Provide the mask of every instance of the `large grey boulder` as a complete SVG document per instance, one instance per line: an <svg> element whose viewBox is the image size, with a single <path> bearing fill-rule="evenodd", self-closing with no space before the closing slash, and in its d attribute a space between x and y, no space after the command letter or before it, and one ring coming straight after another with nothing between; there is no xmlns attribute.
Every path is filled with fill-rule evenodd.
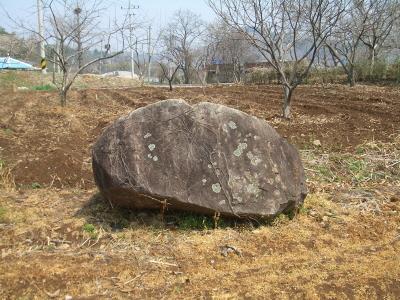
<svg viewBox="0 0 400 300"><path fill-rule="evenodd" d="M165 100L136 110L119 119L105 130L94 146L93 153L93 170L96 183L105 198L115 205L132 208L159 208L165 205L169 208L213 214L218 212L222 215L248 217L270 217L295 208L301 205L306 195L305 176L298 152L270 126L264 121L237 110L213 103L201 103L191 106L183 100Z"/></svg>

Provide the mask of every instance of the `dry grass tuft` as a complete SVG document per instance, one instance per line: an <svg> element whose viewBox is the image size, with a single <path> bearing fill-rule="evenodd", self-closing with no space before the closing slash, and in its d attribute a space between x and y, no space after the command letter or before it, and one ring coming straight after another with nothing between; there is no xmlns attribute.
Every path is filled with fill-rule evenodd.
<svg viewBox="0 0 400 300"><path fill-rule="evenodd" d="M326 187L334 185L346 185L349 187L359 187L368 184L400 184L400 135L394 137L392 143L385 143L374 141L366 142L360 145L356 148L355 153L340 153L330 152L326 153L319 149L301 150L310 181L326 183Z"/></svg>
<svg viewBox="0 0 400 300"><path fill-rule="evenodd" d="M393 142L385 143L374 141L365 142L357 147L354 153L347 153L323 152L319 149L303 150L302 154L308 178L311 191L327 193L331 195L330 199L341 203L345 206L352 206L357 208L362 211L371 211L375 213L380 213L384 204L389 202L392 196L400 193L400 135L393 136Z"/></svg>
<svg viewBox="0 0 400 300"><path fill-rule="evenodd" d="M14 177L10 168L7 167L5 162L4 161L0 159L0 189L3 189L7 191L11 191L15 189L16 186L15 183Z"/></svg>

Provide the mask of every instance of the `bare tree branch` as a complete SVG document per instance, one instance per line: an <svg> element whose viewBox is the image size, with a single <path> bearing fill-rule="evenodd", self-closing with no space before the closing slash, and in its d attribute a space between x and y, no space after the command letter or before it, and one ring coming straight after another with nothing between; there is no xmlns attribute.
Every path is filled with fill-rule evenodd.
<svg viewBox="0 0 400 300"><path fill-rule="evenodd" d="M243 35L259 52L278 74L284 91L283 114L286 119L290 117L290 111L291 97L295 88L306 78L314 61L319 49L330 35L344 9L343 0L308 0L304 1L298 0L293 1L277 0L208 0L209 5L221 20L226 24Z"/></svg>

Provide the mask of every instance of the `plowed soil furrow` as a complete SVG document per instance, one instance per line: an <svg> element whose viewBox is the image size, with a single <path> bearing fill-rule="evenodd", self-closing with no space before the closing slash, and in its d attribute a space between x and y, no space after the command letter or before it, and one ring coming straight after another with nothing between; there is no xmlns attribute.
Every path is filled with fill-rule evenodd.
<svg viewBox="0 0 400 300"><path fill-rule="evenodd" d="M132 110L160 100L171 98L183 98L192 103L203 101L211 101L231 106L265 119L293 143L301 148L307 147L316 139L320 140L324 148L339 151L353 151L358 145L367 140L390 141L392 135L399 131L400 115L400 93L398 88L357 87L353 89L342 86L300 86L295 92L293 102L293 119L289 122L280 118L282 95L282 89L274 84L266 86L227 86L200 88L176 88L172 92L164 88L143 87L120 89L94 89L71 91L67 108L63 109L59 108L57 92L14 93L10 92L4 94L1 99L3 104L0 108L0 120L4 130L0 140L4 149L2 155L16 170L16 182L23 185L29 185L35 180L44 185L64 183L73 186L92 181L90 166L90 147L102 130L114 120ZM58 162L65 162L67 157L69 163L65 165ZM51 170L50 174L45 170Z"/></svg>

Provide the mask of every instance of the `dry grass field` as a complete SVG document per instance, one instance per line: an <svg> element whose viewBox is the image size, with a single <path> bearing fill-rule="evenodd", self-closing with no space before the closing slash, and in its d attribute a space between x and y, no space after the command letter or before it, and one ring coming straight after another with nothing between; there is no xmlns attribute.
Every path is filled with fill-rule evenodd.
<svg viewBox="0 0 400 300"><path fill-rule="evenodd" d="M1 92L0 97L0 299L67 299L69 295L74 299L382 299L400 299L400 89L396 87L359 86L352 88L339 85L317 86L301 86L295 93L293 119L289 122L280 118L281 89L277 86L227 86L200 88L178 88L171 92L164 88L144 87L118 88L106 82L100 85L85 82L71 91L68 107L60 108L56 91L15 90L14 84L34 85L28 78L12 78L4 72L0 77ZM209 101L224 104L265 119L300 150L308 178L309 194L302 209L294 216L282 215L267 223L215 219L180 212L132 211L113 209L100 197L94 184L91 168L91 146L104 128L119 116L150 103L169 98L182 98L191 103Z"/></svg>

